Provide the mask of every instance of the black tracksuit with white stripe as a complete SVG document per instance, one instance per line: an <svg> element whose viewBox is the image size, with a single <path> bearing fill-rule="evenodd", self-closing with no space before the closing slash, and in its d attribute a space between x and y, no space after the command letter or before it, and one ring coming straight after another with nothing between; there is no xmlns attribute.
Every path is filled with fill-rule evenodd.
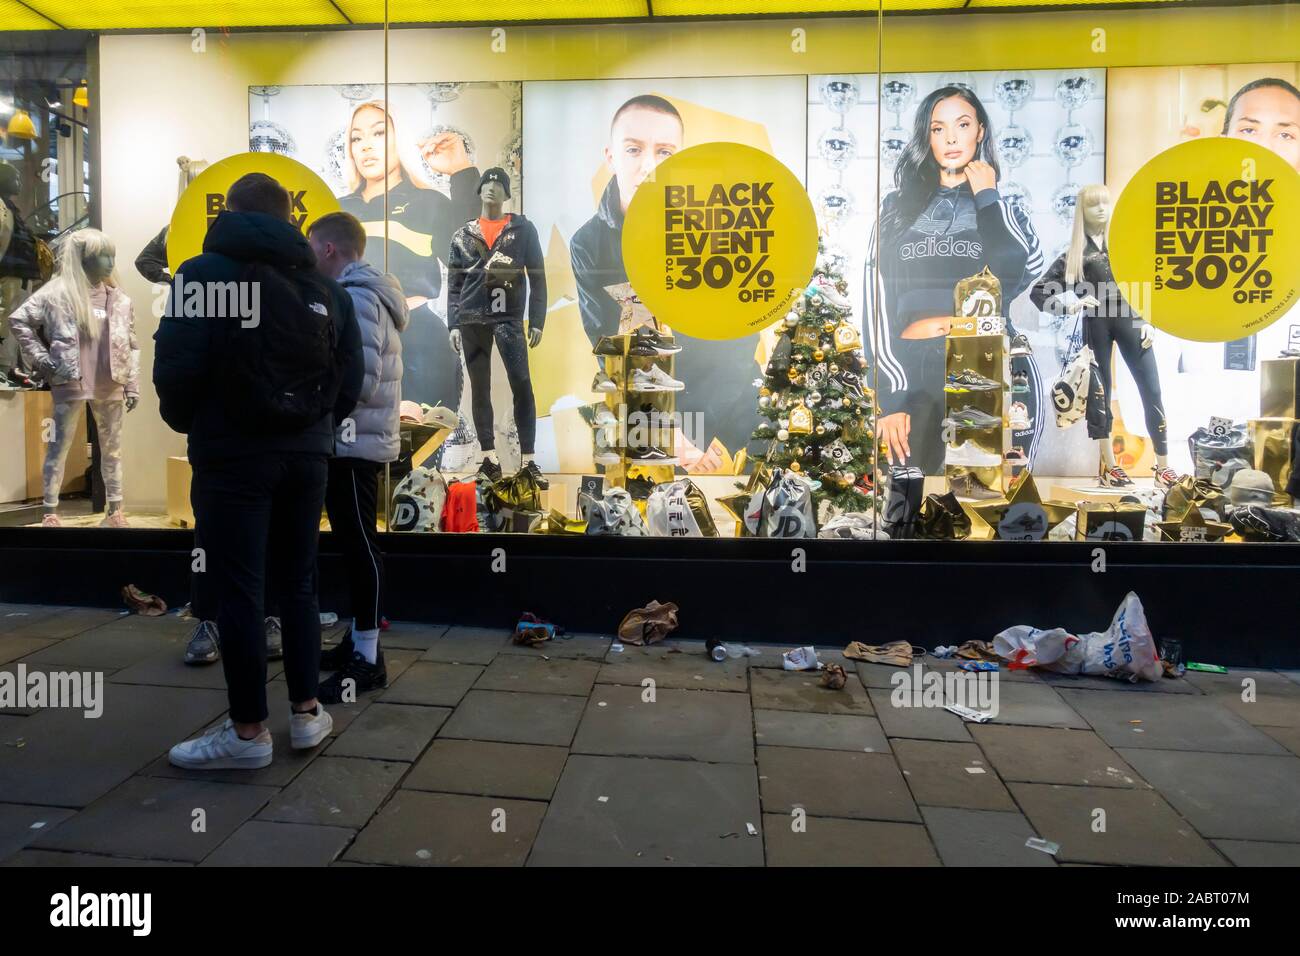
<svg viewBox="0 0 1300 956"><path fill-rule="evenodd" d="M881 416L904 411L912 416L909 462L932 474L941 473L944 455L940 424L944 415L944 338L905 339L900 336L911 323L924 318L953 315L956 283L988 267L1001 283L1004 313L1012 300L1030 286L1044 266L1040 243L1027 217L991 188L974 195L968 183L955 187L938 187L926 207L900 236L873 237L866 284L873 317L871 350L876 367L877 400ZM1031 358L1023 364L1018 356L1013 367L1030 371L1030 396L1013 396L1029 405L1032 424L1037 425L1038 373ZM1032 458L1039 429L1018 433L1014 440ZM883 199L882 217L899 199L893 192Z"/></svg>

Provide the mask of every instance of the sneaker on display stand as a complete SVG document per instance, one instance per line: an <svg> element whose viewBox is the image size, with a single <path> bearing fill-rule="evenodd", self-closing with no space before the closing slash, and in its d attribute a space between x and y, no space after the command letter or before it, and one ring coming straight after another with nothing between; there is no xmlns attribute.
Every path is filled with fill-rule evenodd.
<svg viewBox="0 0 1300 956"><path fill-rule="evenodd" d="M945 457L945 464L954 466L975 467L995 467L1002 464L1003 460L1001 455L981 449L969 440L957 446L948 446Z"/></svg>
<svg viewBox="0 0 1300 956"><path fill-rule="evenodd" d="M1121 467L1115 466L1103 470L1098 478L1098 482L1101 487L1114 488L1134 488L1134 482Z"/></svg>

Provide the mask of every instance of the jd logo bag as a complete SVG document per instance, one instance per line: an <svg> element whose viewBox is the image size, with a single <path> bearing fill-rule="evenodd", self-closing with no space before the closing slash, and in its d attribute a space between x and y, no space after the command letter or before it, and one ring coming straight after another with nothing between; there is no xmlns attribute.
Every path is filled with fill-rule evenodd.
<svg viewBox="0 0 1300 956"><path fill-rule="evenodd" d="M241 280L257 290L258 313L248 320L233 316L209 316L233 324L224 377L226 381L226 406L242 426L261 433L290 433L308 428L333 411L344 373L334 320L329 307L333 295L322 279L309 270L297 269L284 273L260 263L250 263Z"/></svg>
<svg viewBox="0 0 1300 956"><path fill-rule="evenodd" d="M1078 352L1065 366L1051 389L1051 393L1056 412L1056 422L1058 427L1065 428L1080 420L1085 414L1094 361L1093 349L1085 345Z"/></svg>

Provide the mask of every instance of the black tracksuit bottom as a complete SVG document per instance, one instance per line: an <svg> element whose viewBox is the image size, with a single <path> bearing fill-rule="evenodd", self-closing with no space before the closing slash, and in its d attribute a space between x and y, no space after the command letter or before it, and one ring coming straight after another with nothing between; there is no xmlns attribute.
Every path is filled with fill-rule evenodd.
<svg viewBox="0 0 1300 956"><path fill-rule="evenodd" d="M1157 364L1153 349L1142 347L1141 321L1128 317L1105 317L1090 315L1084 319L1084 342L1093 350L1100 379L1102 408L1088 408L1088 435L1094 439L1104 439L1110 436L1113 424L1111 367L1113 347L1118 347L1122 358L1134 377L1144 409L1147 428L1156 454L1164 455L1168 453L1166 417L1163 408ZM1090 400L1094 405L1098 396L1090 392Z"/></svg>
<svg viewBox="0 0 1300 956"><path fill-rule="evenodd" d="M528 364L528 351L522 318L491 324L464 324L460 327L467 369L472 391L472 415L482 451L495 450L494 420L491 396L491 356L494 340L504 363L512 393L514 416L523 454L535 453L536 411Z"/></svg>
<svg viewBox="0 0 1300 956"><path fill-rule="evenodd" d="M332 458L329 462L325 504L332 532L342 551L354 629L360 632L379 628L384 586L384 557L379 545L377 530L377 513L379 480L383 466L376 462L352 458Z"/></svg>
<svg viewBox="0 0 1300 956"><path fill-rule="evenodd" d="M278 597L283 638L285 674L291 702L299 703L317 696L321 634L316 586L316 566L320 516L324 505L327 469L324 456L273 454L195 464L192 497L205 551L210 601L215 602L231 719L240 723L256 723L267 719L267 654L264 621L267 597Z"/></svg>

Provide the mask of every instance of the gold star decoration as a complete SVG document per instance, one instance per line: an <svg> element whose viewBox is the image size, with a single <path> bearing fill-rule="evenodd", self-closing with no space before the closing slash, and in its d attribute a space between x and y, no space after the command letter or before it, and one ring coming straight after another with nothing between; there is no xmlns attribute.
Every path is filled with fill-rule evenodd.
<svg viewBox="0 0 1300 956"><path fill-rule="evenodd" d="M1162 540L1189 543L1213 542L1221 540L1233 531L1231 525L1216 521L1207 521L1197 506L1191 505L1179 520L1158 522L1155 523L1160 532Z"/></svg>
<svg viewBox="0 0 1300 956"><path fill-rule="evenodd" d="M968 506L991 530L993 537L1004 540L1044 540L1052 529L1075 511L1074 505L1060 501L1042 501L1032 475L1026 471L1014 481L1007 498L976 503Z"/></svg>

